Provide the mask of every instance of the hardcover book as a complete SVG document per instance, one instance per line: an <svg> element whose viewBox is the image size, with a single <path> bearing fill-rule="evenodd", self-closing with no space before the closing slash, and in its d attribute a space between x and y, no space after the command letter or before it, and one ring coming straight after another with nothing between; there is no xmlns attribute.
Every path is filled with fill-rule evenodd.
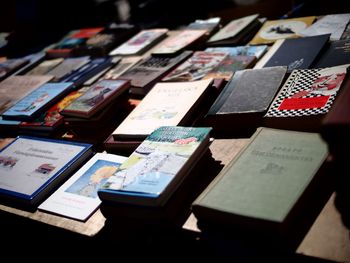
<svg viewBox="0 0 350 263"><path fill-rule="evenodd" d="M295 69L307 69L311 67L315 61L317 57L321 52L323 50L329 39L329 34L326 35L320 35L311 37L307 37L290 39L286 39L276 40L282 42L281 44L271 57L270 57L262 67L281 66L288 66L288 73ZM293 52L289 51L293 50Z"/></svg>
<svg viewBox="0 0 350 263"><path fill-rule="evenodd" d="M202 79L202 78L222 61L228 56L228 52L214 52L200 51L196 51L191 57L184 62L178 66L162 79L162 81L173 81L171 82L180 81L193 81Z"/></svg>
<svg viewBox="0 0 350 263"><path fill-rule="evenodd" d="M15 75L25 75L26 73L27 72L35 67L45 59L46 55L46 53L42 51L43 52L34 53L23 57L23 59L28 60L28 63L21 67L16 71L12 74Z"/></svg>
<svg viewBox="0 0 350 263"><path fill-rule="evenodd" d="M294 70L286 81L281 89L275 98L263 119L265 125L269 127L289 129L294 129L304 131L319 131L322 119L327 114L336 98L338 92L347 73L348 64L339 66L320 69L306 69Z"/></svg>
<svg viewBox="0 0 350 263"><path fill-rule="evenodd" d="M317 133L310 133L264 128L259 128L250 140L249 144L233 159L225 167L193 203L193 212L198 220L199 226L207 225L225 229L233 228L243 230L245 234L251 233L255 234L260 233L271 235L287 234L298 217L306 217L310 198L317 190L316 185L321 182L323 165L328 155L327 145Z"/></svg>
<svg viewBox="0 0 350 263"><path fill-rule="evenodd" d="M127 158L117 155L102 153L97 153L88 161L58 189L38 207L38 209L82 221L86 221L99 206L101 202L97 194L97 189L106 182L108 178L118 171L121 165Z"/></svg>
<svg viewBox="0 0 350 263"><path fill-rule="evenodd" d="M158 81L167 74L175 67L189 57L192 53L192 51L185 51L175 56L151 56L142 61L138 64L128 70L120 76L120 78L127 79L131 80L131 84L130 93L143 96L145 96L154 85Z"/></svg>
<svg viewBox="0 0 350 263"><path fill-rule="evenodd" d="M10 144L0 151L0 197L4 202L29 208L34 208L56 187L87 159L92 152L92 145L79 143L31 137L19 136Z"/></svg>
<svg viewBox="0 0 350 263"><path fill-rule="evenodd" d="M317 62L314 68L318 68L331 67L350 63L350 39L344 39L346 40L341 40L331 41L326 51L325 51Z"/></svg>
<svg viewBox="0 0 350 263"><path fill-rule="evenodd" d="M2 114L5 110L14 105L17 101L21 99L30 93L34 90L46 83L52 79L52 76L10 76L0 83L0 114Z"/></svg>
<svg viewBox="0 0 350 263"><path fill-rule="evenodd" d="M45 75L51 70L55 67L59 65L65 59L61 58L57 58L55 59L45 60L35 67L26 73L25 75Z"/></svg>
<svg viewBox="0 0 350 263"><path fill-rule="evenodd" d="M173 54L185 49L186 48L204 36L207 32L207 30L203 29L185 29L174 35L168 38L161 43L161 45L152 51L152 54L160 55L169 54Z"/></svg>
<svg viewBox="0 0 350 263"><path fill-rule="evenodd" d="M268 45L258 45L252 46L246 45L246 46L226 47L209 47L205 49L205 51L216 52L228 52L230 56L254 56L259 60L265 53L268 49Z"/></svg>
<svg viewBox="0 0 350 263"><path fill-rule="evenodd" d="M261 28L254 37L248 44L254 45L259 44L270 44L274 42L279 39L294 38L298 37L299 32L305 29L312 24L316 17L314 16L310 16L306 17L302 17L285 19L275 20L269 20L265 22Z"/></svg>
<svg viewBox="0 0 350 263"><path fill-rule="evenodd" d="M164 28L161 28L157 29L153 29L143 30L131 38L123 44L113 50L108 54L112 56L117 55L137 55L142 53L151 47L164 38L165 38L168 31L169 30Z"/></svg>
<svg viewBox="0 0 350 263"><path fill-rule="evenodd" d="M25 65L29 63L29 61L28 59L20 58L15 58L11 59L7 59L6 61L0 63L0 80L2 80L6 78L16 71L18 70Z"/></svg>
<svg viewBox="0 0 350 263"><path fill-rule="evenodd" d="M52 105L60 99L72 89L72 82L62 82L60 83L47 83L41 86L26 96L4 112L2 114L3 119L12 120L28 121L32 120L38 116L46 110Z"/></svg>
<svg viewBox="0 0 350 263"><path fill-rule="evenodd" d="M189 173L191 168L201 157L209 146L209 133L212 128L199 128L183 127L165 126L159 128L152 132L120 167L119 171L113 174L102 187L98 190L98 194L102 201L106 201L124 204L130 204L155 207L164 205L185 178Z"/></svg>
<svg viewBox="0 0 350 263"><path fill-rule="evenodd" d="M61 62L61 63L52 69L47 72L47 75L53 75L55 81L59 81L73 72L73 71L78 69L86 64L90 61L90 58L87 56L84 57L70 58L63 59L65 60Z"/></svg>
<svg viewBox="0 0 350 263"><path fill-rule="evenodd" d="M258 14L255 14L247 16L241 18L230 21L228 24L221 29L215 34L207 41L209 45L215 45L222 44L220 45L227 44L225 45L234 44L238 44L239 42L243 37L244 33L248 33L252 28L255 28L258 21Z"/></svg>
<svg viewBox="0 0 350 263"><path fill-rule="evenodd" d="M130 83L128 80L118 79L120 80L102 80L98 82L92 86L81 96L77 98L60 112L63 116L73 116L85 118L89 118L97 112L101 110L113 100L118 98L122 94L128 90Z"/></svg>
<svg viewBox="0 0 350 263"><path fill-rule="evenodd" d="M206 115L203 121L204 125L213 127L213 133L224 135L230 135L234 134L238 135L252 134L257 127L261 126L263 117L269 107L280 87L286 73L286 67L272 67L261 69L250 69L237 71L231 80L226 85L223 90L217 98ZM231 125L226 125L231 122Z"/></svg>
<svg viewBox="0 0 350 263"><path fill-rule="evenodd" d="M101 79L105 79L112 80L119 78L122 74L135 65L139 62L141 61L142 57L140 56L134 56L130 57L126 57L122 58L120 62L118 63L112 68L105 73L101 78Z"/></svg>
<svg viewBox="0 0 350 263"><path fill-rule="evenodd" d="M189 124L189 120L193 117L193 111L200 106L212 83L211 79L198 81L178 83L158 83L142 100L136 107L115 130L113 133L114 138L118 140L122 138L128 139L143 138L147 137L152 131L161 126L168 126L185 125Z"/></svg>

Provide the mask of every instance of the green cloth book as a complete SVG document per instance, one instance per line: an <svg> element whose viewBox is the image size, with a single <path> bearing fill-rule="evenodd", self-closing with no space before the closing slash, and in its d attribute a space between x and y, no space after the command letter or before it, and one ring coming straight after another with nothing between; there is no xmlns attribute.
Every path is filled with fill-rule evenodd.
<svg viewBox="0 0 350 263"><path fill-rule="evenodd" d="M328 155L327 145L318 134L265 128L258 128L247 146L228 164L224 168L212 182L192 204L193 212L199 223L204 221L207 225L237 227L245 226L247 230L279 231L275 233L283 233L291 219L299 209L299 205L306 193Z"/></svg>

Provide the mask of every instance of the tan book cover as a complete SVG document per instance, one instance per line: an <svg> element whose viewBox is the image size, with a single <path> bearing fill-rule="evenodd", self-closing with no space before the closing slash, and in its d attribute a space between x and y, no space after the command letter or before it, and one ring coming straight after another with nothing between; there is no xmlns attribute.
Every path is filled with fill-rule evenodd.
<svg viewBox="0 0 350 263"><path fill-rule="evenodd" d="M250 42L249 44L255 45L260 44L269 44L274 43L277 39L293 38L298 37L298 33L306 28L312 24L316 17L314 16L309 16L307 17L303 17L287 19L274 20L270 20L266 21L258 32Z"/></svg>
<svg viewBox="0 0 350 263"><path fill-rule="evenodd" d="M152 131L161 126L175 126L180 124L188 115L191 109L202 96L211 84L212 80L210 79L197 81L176 83L160 83L156 84L137 106L117 128L113 133L114 138L130 138L145 137L151 133Z"/></svg>

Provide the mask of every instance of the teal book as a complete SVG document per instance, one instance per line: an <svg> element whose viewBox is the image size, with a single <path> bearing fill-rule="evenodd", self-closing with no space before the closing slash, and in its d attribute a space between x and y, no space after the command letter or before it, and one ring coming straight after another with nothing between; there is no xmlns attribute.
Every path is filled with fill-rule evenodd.
<svg viewBox="0 0 350 263"><path fill-rule="evenodd" d="M206 151L209 145L209 133L211 128L200 127L196 128L189 127L169 126L162 126L151 133L120 167L118 171L108 179L106 183L98 190L98 194L102 201L107 201L119 204L130 204L144 206L163 206L171 196L188 174L194 165Z"/></svg>
<svg viewBox="0 0 350 263"><path fill-rule="evenodd" d="M33 120L59 100L71 90L74 84L70 82L65 82L63 83L47 83L41 86L20 100L11 107L5 111L2 115L5 120L10 120L29 121Z"/></svg>
<svg viewBox="0 0 350 263"><path fill-rule="evenodd" d="M248 144L218 175L192 204L193 212L199 222L204 222L208 225L235 227L246 230L268 231L269 234L286 234L290 226L299 213L300 209L309 193L311 183L320 178L322 167L328 155L327 146L318 133L310 133L264 128L259 128L250 140Z"/></svg>

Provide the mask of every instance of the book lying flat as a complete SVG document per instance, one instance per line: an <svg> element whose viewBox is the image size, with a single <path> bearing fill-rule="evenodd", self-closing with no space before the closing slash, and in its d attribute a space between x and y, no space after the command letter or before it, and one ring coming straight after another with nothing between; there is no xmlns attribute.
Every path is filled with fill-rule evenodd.
<svg viewBox="0 0 350 263"><path fill-rule="evenodd" d="M122 165L118 171L110 177L104 185L98 190L98 194L102 201L106 201L118 204L130 204L155 207L164 205L178 187L181 187L181 183L189 173L191 169L200 159L209 146L209 133L212 128L200 128L167 126L163 126L152 132Z"/></svg>
<svg viewBox="0 0 350 263"><path fill-rule="evenodd" d="M45 111L59 100L64 96L70 91L71 91L74 83L68 82L62 82L58 83L47 83L41 86L32 92L5 111L2 115L4 119L12 120L29 121L34 120L38 116Z"/></svg>
<svg viewBox="0 0 350 263"><path fill-rule="evenodd" d="M219 174L193 203L193 212L199 223L204 222L212 226L225 229L232 228L241 230L248 234L248 231L253 231L254 236L258 233L277 234L287 234L296 217L303 217L309 208L306 204L310 193L317 190L311 185L317 183L321 177L322 167L328 155L327 145L317 133L310 133L264 128L259 128L251 138L249 143L233 160L229 162Z"/></svg>
<svg viewBox="0 0 350 263"><path fill-rule="evenodd" d="M0 151L0 200L15 205L21 205L28 208L34 208L56 187L91 155L92 145L73 142L31 137L19 136L9 145Z"/></svg>
<svg viewBox="0 0 350 263"><path fill-rule="evenodd" d="M86 221L89 217L99 206L101 202L97 194L98 188L106 182L108 178L118 171L120 166L128 158L117 155L102 153L97 153L88 161L58 189L38 207L38 209L71 218L83 221Z"/></svg>

